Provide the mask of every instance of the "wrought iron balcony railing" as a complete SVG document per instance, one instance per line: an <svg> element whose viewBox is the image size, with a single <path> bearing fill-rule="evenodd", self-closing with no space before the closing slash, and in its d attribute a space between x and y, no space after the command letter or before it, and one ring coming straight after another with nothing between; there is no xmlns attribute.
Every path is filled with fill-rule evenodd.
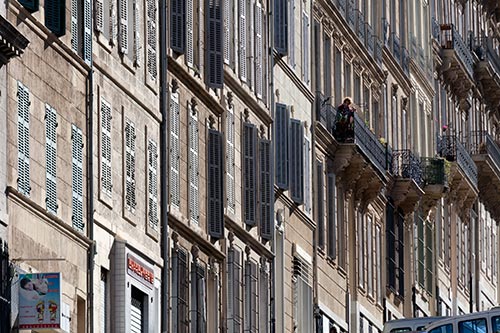
<svg viewBox="0 0 500 333"><path fill-rule="evenodd" d="M366 44L365 44L367 48L369 53L374 55L374 49L376 35L375 37L374 34L372 26L368 23L366 23Z"/></svg>
<svg viewBox="0 0 500 333"><path fill-rule="evenodd" d="M408 149L402 150L396 150L392 151L392 173L394 176L414 180L417 185L421 186L424 180L422 167L419 159L414 155L412 151Z"/></svg>
<svg viewBox="0 0 500 333"><path fill-rule="evenodd" d="M356 8L355 1L353 0L347 0L347 21L352 30L355 31L356 25Z"/></svg>
<svg viewBox="0 0 500 333"><path fill-rule="evenodd" d="M459 60L461 61L470 77L472 78L473 76L474 60L470 51L459 33L455 29L453 24L443 24L440 26L441 30L441 47L444 49L450 49L454 50Z"/></svg>
<svg viewBox="0 0 500 333"><path fill-rule="evenodd" d="M441 158L421 158L421 161L423 173L423 182L424 186L431 185L447 185L447 179L445 171L445 159Z"/></svg>
<svg viewBox="0 0 500 333"><path fill-rule="evenodd" d="M441 39L441 30L440 25L437 20L433 17L432 20L432 37L437 41L440 43Z"/></svg>
<svg viewBox="0 0 500 333"><path fill-rule="evenodd" d="M384 45L388 48L390 48L390 43L389 45L390 39L390 24L387 19L383 18L382 17L382 22L383 36L382 34L383 40L382 39L383 45Z"/></svg>
<svg viewBox="0 0 500 333"><path fill-rule="evenodd" d="M493 43L493 38L489 36L485 37L476 38L475 42L474 51L478 57L480 61L488 61L492 66L497 74L500 75L500 56L495 50Z"/></svg>
<svg viewBox="0 0 500 333"><path fill-rule="evenodd" d="M336 1L339 11L340 9L341 13L345 14L346 12L346 7L347 5L346 0L337 0L337 3Z"/></svg>
<svg viewBox="0 0 500 333"><path fill-rule="evenodd" d="M375 36L374 37L374 57L376 62L380 67L382 64L382 59L383 59L382 55L383 45L384 45L382 41Z"/></svg>
<svg viewBox="0 0 500 333"><path fill-rule="evenodd" d="M463 144L453 135L447 135L445 136L441 136L438 141L438 151L440 156L443 157L449 161L456 161L458 165L462 170L474 186L477 187L478 181L478 174L477 167L471 156L467 151Z"/></svg>
<svg viewBox="0 0 500 333"><path fill-rule="evenodd" d="M421 68L424 69L426 65L425 59L424 52L423 48L420 46L419 45L417 49L418 55L418 62Z"/></svg>
<svg viewBox="0 0 500 333"><path fill-rule="evenodd" d="M357 10L357 26L356 24L357 30L357 34L358 38L362 41L363 45L365 42L365 38L366 34L365 27L365 17L363 13L359 10Z"/></svg>
<svg viewBox="0 0 500 333"><path fill-rule="evenodd" d="M500 148L492 136L487 133L483 131L478 131L473 134L472 140L473 142L471 152L473 155L477 155L486 154L490 156L491 160L495 163L499 171L500 169Z"/></svg>
<svg viewBox="0 0 500 333"><path fill-rule="evenodd" d="M396 33L392 33L391 38L392 49L392 53L394 57L398 63L401 63L401 45L400 38Z"/></svg>
<svg viewBox="0 0 500 333"><path fill-rule="evenodd" d="M403 48L402 58L402 62L401 63L403 71L407 74L409 74L410 64L410 56L408 50L405 49L407 48Z"/></svg>
<svg viewBox="0 0 500 333"><path fill-rule="evenodd" d="M326 97L321 93L318 92L316 101L317 119L325 128L329 133L333 134L335 128L336 108L332 104L331 97Z"/></svg>

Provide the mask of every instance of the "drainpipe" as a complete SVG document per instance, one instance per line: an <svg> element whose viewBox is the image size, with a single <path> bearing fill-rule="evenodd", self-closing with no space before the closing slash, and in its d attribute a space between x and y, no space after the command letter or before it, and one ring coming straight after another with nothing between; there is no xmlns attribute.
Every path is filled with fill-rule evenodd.
<svg viewBox="0 0 500 333"><path fill-rule="evenodd" d="M273 199L274 197L274 186L275 176L274 165L275 155L274 151L275 137L275 124L274 119L275 119L274 74L274 66L275 64L273 51L274 49L274 0L268 0L267 5L269 16L268 23L269 21L268 40L270 41L268 49L269 67L268 72L269 82L270 110L273 123L271 131L271 143L270 147L271 163L271 172L270 176L272 181L272 187ZM270 310L270 333L276 333L276 316L275 312L276 304L276 269L275 265L276 259L276 227L274 224L273 229L274 233L271 242L273 257L271 261L270 274L273 277L272 280ZM276 220L274 213L275 206L273 202L271 215L275 221Z"/></svg>
<svg viewBox="0 0 500 333"><path fill-rule="evenodd" d="M163 265L161 271L161 333L167 333L169 330L169 249L168 226L168 139L167 89L168 87L167 76L167 22L166 24L167 9L166 0L160 0L159 8L160 30L160 91L159 108L162 117L160 127L160 190L161 214L160 218L161 222L161 256L163 260Z"/></svg>

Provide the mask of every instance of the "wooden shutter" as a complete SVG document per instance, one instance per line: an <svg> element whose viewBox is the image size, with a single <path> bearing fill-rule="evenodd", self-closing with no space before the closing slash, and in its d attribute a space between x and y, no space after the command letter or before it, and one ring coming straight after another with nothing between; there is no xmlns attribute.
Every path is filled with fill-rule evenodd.
<svg viewBox="0 0 500 333"><path fill-rule="evenodd" d="M45 24L47 28L57 36L59 37L64 35L66 31L65 18L65 0L46 0L44 9L45 11Z"/></svg>
<svg viewBox="0 0 500 333"><path fill-rule="evenodd" d="M158 230L158 151L157 144L154 140L150 139L148 141L148 220L149 224L154 230Z"/></svg>
<svg viewBox="0 0 500 333"><path fill-rule="evenodd" d="M235 248L230 248L228 251L228 290L227 297L228 310L227 317L228 321L227 325L228 329L228 333L241 333L241 300L241 252Z"/></svg>
<svg viewBox="0 0 500 333"><path fill-rule="evenodd" d="M172 251L172 291L171 295L172 299L172 324L173 332L188 333L188 316L189 278L189 274L187 262L187 252L183 249L179 248Z"/></svg>
<svg viewBox="0 0 500 333"><path fill-rule="evenodd" d="M185 53L185 37L186 35L185 30L186 4L185 0L171 0L171 26L170 39L171 49L178 53Z"/></svg>
<svg viewBox="0 0 500 333"><path fill-rule="evenodd" d="M317 161L316 169L317 185L317 192L316 196L317 200L317 211L316 215L318 228L318 242L320 248L324 249L325 245L325 236L324 213L324 182L323 163Z"/></svg>
<svg viewBox="0 0 500 333"><path fill-rule="evenodd" d="M196 113L190 111L189 120L189 204L190 218L192 222L199 223L199 151L199 139L198 118Z"/></svg>
<svg viewBox="0 0 500 333"><path fill-rule="evenodd" d="M170 203L176 207L180 207L180 114L179 93L172 93L170 101L170 185L169 183L170 191Z"/></svg>
<svg viewBox="0 0 500 333"><path fill-rule="evenodd" d="M79 1L82 1L80 0L71 0L71 29L70 27L71 33L71 45L72 49L75 53L79 54L81 50L81 43L79 29L79 21L80 13Z"/></svg>
<svg viewBox="0 0 500 333"><path fill-rule="evenodd" d="M293 69L296 67L295 56L295 0L290 0L287 5L288 13L287 12L288 25L288 29L286 37L288 55L288 61L290 65L291 65ZM300 6L300 0L299 3Z"/></svg>
<svg viewBox="0 0 500 333"><path fill-rule="evenodd" d="M279 54L286 55L288 50L287 40L288 38L288 31L287 26L288 22L287 7L287 0L275 0L274 3L275 6L274 11L275 20L274 29L274 40L275 44L274 46L276 50ZM290 30L292 32L294 31Z"/></svg>
<svg viewBox="0 0 500 333"><path fill-rule="evenodd" d="M83 8L84 14L83 21L83 58L86 63L90 65L92 58L92 19L91 4L91 0L83 0Z"/></svg>
<svg viewBox="0 0 500 333"><path fill-rule="evenodd" d="M309 18L306 12L302 12L302 44L303 42L302 49L302 76L303 80L306 84L309 83L309 62L310 64L309 55L309 51L310 46L309 39L310 38L309 33Z"/></svg>
<svg viewBox="0 0 500 333"><path fill-rule="evenodd" d="M243 157L242 155L243 163L243 183L244 221L247 225L252 226L256 225L256 205L257 201L256 196L257 186L256 163L257 153L256 155L257 145L256 141L257 139L257 130L254 124L247 123L243 123L243 132L242 136L243 142Z"/></svg>
<svg viewBox="0 0 500 333"><path fill-rule="evenodd" d="M134 44L133 48L134 52L133 57L134 55L134 62L135 66L140 66L140 59L141 41L140 34L141 36L140 21L140 8L138 0L133 0L133 26L134 40Z"/></svg>
<svg viewBox="0 0 500 333"><path fill-rule="evenodd" d="M186 62L188 66L194 66L194 20L193 16L194 10L194 5L193 0L187 0L186 7L186 57Z"/></svg>
<svg viewBox="0 0 500 333"><path fill-rule="evenodd" d="M72 132L71 136L72 142L72 226L82 233L84 228L83 215L83 139L82 132L79 128L72 124Z"/></svg>
<svg viewBox="0 0 500 333"><path fill-rule="evenodd" d="M135 125L130 120L126 119L125 130L125 165L126 177L125 206L129 211L134 212L136 205L136 193L135 170L135 150L136 140Z"/></svg>
<svg viewBox="0 0 500 333"><path fill-rule="evenodd" d="M147 8L146 10L147 14L147 72L151 80L155 81L157 78L157 30L156 19L157 15L156 4L156 0L146 0L146 4Z"/></svg>
<svg viewBox="0 0 500 333"><path fill-rule="evenodd" d="M254 261L248 260L245 265L245 293L244 297L245 301L245 314L244 318L245 324L244 331L251 333L257 333L258 329L258 298L257 289L258 277L257 273L258 267Z"/></svg>
<svg viewBox="0 0 500 333"><path fill-rule="evenodd" d="M120 52L127 54L128 52L128 0L117 0L119 8L119 44Z"/></svg>
<svg viewBox="0 0 500 333"><path fill-rule="evenodd" d="M57 124L57 117L56 110L49 105L46 105L45 110L45 138L46 166L46 207L49 212L53 214L57 214L58 205L57 202L57 130L56 132Z"/></svg>
<svg viewBox="0 0 500 333"><path fill-rule="evenodd" d="M231 44L233 27L232 22L232 0L223 0L224 6L224 62L229 65L231 65L231 50L232 52Z"/></svg>
<svg viewBox="0 0 500 333"><path fill-rule="evenodd" d="M30 94L28 89L18 81L17 101L18 105L18 178L17 180L19 192L26 196L30 195L31 188L30 183L30 109Z"/></svg>
<svg viewBox="0 0 500 333"><path fill-rule="evenodd" d="M271 170L272 166L271 161L271 141L263 139L259 140L259 152L260 158L259 162L260 168L259 180L260 188L259 192L260 194L260 232L263 239L269 240L273 238L274 220L273 212L274 204L274 193L273 184L271 178Z"/></svg>
<svg viewBox="0 0 500 333"><path fill-rule="evenodd" d="M224 237L224 224L223 201L223 181L222 174L223 170L222 163L222 134L214 129L209 129L208 134L208 175L207 173L208 184L207 189L208 193L207 197L208 201L207 206L207 216L208 232L211 237L218 239Z"/></svg>
<svg viewBox="0 0 500 333"><path fill-rule="evenodd" d="M311 157L310 150L311 152L310 144L310 140L304 135L304 192L305 190L304 199L304 209L307 214L311 214L312 212L311 188L311 183L312 179L311 172Z"/></svg>
<svg viewBox="0 0 500 333"><path fill-rule="evenodd" d="M303 167L304 155L303 145L304 137L304 130L302 122L296 119L290 119L290 140L289 144L290 164L290 188L292 200L297 204L304 204L304 185L303 181L304 173Z"/></svg>
<svg viewBox="0 0 500 333"><path fill-rule="evenodd" d="M100 165L101 169L101 190L106 194L111 197L112 195L112 170L111 159L112 155L111 140L111 106L108 102L101 98L101 161Z"/></svg>
<svg viewBox="0 0 500 333"><path fill-rule="evenodd" d="M110 33L110 43L111 45L115 45L115 41L117 40L118 36L118 31L117 12L118 3L116 2L120 0L109 0L110 11L109 9L110 15L109 25Z"/></svg>
<svg viewBox="0 0 500 333"><path fill-rule="evenodd" d="M222 53L223 41L222 16L222 0L206 0L207 5L206 8L206 28L205 32L207 32L205 41L206 45L206 53L207 83L211 88L222 88L223 84L223 57Z"/></svg>
<svg viewBox="0 0 500 333"><path fill-rule="evenodd" d="M277 103L276 106L276 119L274 123L276 133L275 150L275 154L276 158L275 163L275 171L276 183L278 187L285 190L288 189L289 183L288 184L289 179L288 150L288 135L290 118L289 117L289 112L286 105Z"/></svg>
<svg viewBox="0 0 500 333"><path fill-rule="evenodd" d="M19 3L24 7L30 12L32 13L38 11L39 7L39 0L19 0Z"/></svg>
<svg viewBox="0 0 500 333"><path fill-rule="evenodd" d="M255 5L254 18L255 16L255 22L254 26L255 30L255 83L255 91L258 98L262 98L263 80L263 49L262 20L262 8L258 1Z"/></svg>
<svg viewBox="0 0 500 333"><path fill-rule="evenodd" d="M238 0L239 25L239 62L238 60L239 65L239 69L240 79L245 83L247 79L247 29L246 0Z"/></svg>
<svg viewBox="0 0 500 333"><path fill-rule="evenodd" d="M255 60L254 51L254 8L251 0L245 0L246 4L247 15L246 52L247 81L246 81L250 89L254 91Z"/></svg>
<svg viewBox="0 0 500 333"><path fill-rule="evenodd" d="M229 211L234 214L235 212L235 150L234 115L232 109L228 108L226 115L226 174L227 206Z"/></svg>
<svg viewBox="0 0 500 333"><path fill-rule="evenodd" d="M95 0L94 3L94 20L95 30L102 33L104 30L104 0Z"/></svg>
<svg viewBox="0 0 500 333"><path fill-rule="evenodd" d="M269 292L270 287L269 282L269 274L267 270L267 264L262 265L260 270L259 287L259 310L258 308L259 316L259 332L270 332L269 325L270 316L269 315L270 311L269 310L270 303Z"/></svg>
<svg viewBox="0 0 500 333"><path fill-rule="evenodd" d="M328 224L327 228L328 236L327 245L328 243L328 256L333 259L336 259L336 234L337 230L336 221L336 175L333 173L329 173L327 181L327 189L328 193L327 198L327 212Z"/></svg>
<svg viewBox="0 0 500 333"><path fill-rule="evenodd" d="M313 310L312 287L312 277L311 264L300 257L295 256L293 260L294 290L294 323L297 328L297 333L307 333L313 331L313 317L314 319Z"/></svg>

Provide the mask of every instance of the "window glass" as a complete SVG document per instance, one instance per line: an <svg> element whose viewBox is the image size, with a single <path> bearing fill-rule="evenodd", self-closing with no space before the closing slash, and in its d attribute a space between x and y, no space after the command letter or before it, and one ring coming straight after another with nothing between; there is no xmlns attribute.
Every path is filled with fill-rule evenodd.
<svg viewBox="0 0 500 333"><path fill-rule="evenodd" d="M478 319L459 322L459 333L485 333L487 332L486 323L486 319L482 318Z"/></svg>
<svg viewBox="0 0 500 333"><path fill-rule="evenodd" d="M495 333L500 333L500 316L495 316L497 317L492 317L492 332Z"/></svg>
<svg viewBox="0 0 500 333"><path fill-rule="evenodd" d="M428 332L431 333L453 333L453 329L452 324L446 324L448 325L443 325L433 329L430 331Z"/></svg>
<svg viewBox="0 0 500 333"><path fill-rule="evenodd" d="M396 328L391 330L390 333L397 333L410 332L411 330L411 328L407 327L409 328Z"/></svg>

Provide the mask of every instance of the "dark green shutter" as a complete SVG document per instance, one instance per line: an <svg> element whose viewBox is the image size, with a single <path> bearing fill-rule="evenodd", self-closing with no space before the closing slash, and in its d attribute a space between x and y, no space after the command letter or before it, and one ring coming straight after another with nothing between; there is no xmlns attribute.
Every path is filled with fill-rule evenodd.
<svg viewBox="0 0 500 333"><path fill-rule="evenodd" d="M273 205L274 200L273 185L271 181L271 150L270 152L271 144L270 140L261 139L259 144L260 166L260 176L259 180L260 186L260 222L261 238L268 240L272 239L274 226Z"/></svg>
<svg viewBox="0 0 500 333"><path fill-rule="evenodd" d="M282 55L286 55L288 50L288 29L287 0L275 0L274 3L275 4L274 9L275 24L274 25L274 47L278 53Z"/></svg>
<svg viewBox="0 0 500 333"><path fill-rule="evenodd" d="M39 0L19 0L20 4L28 10L28 11L33 13L34 12L38 11L39 7Z"/></svg>

